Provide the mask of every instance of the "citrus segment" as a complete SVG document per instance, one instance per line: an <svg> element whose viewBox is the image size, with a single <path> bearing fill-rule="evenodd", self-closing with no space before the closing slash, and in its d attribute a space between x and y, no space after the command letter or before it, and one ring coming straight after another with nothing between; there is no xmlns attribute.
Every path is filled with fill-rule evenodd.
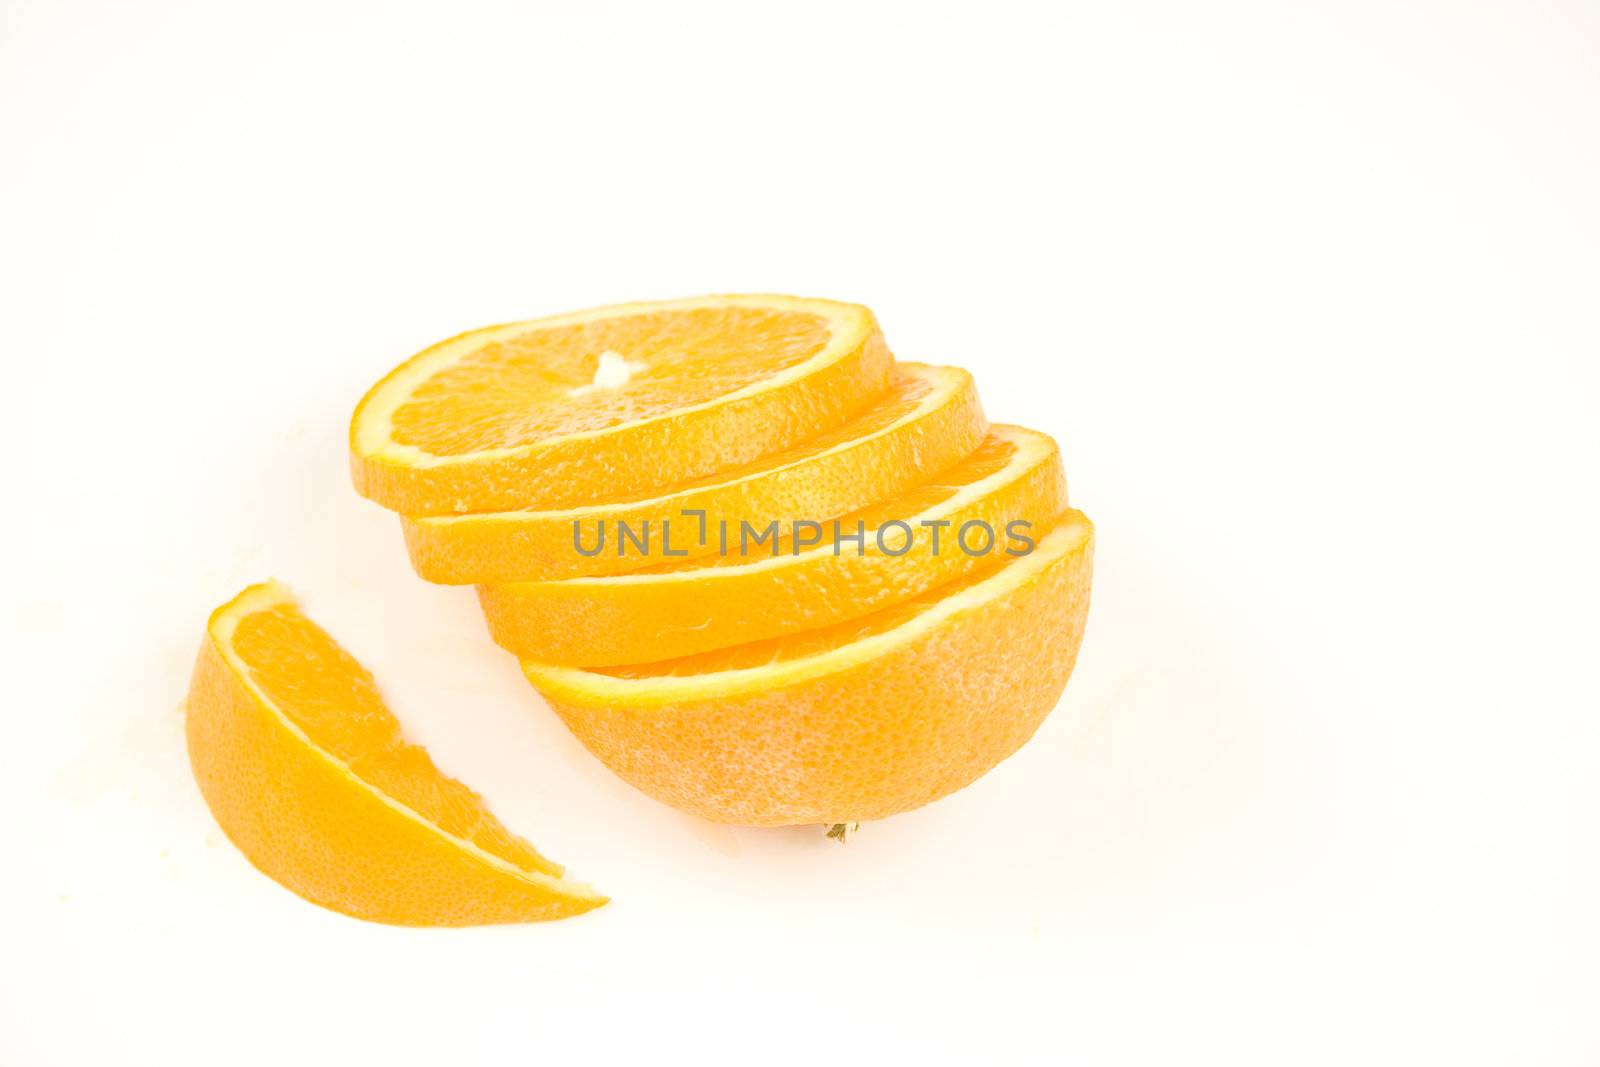
<svg viewBox="0 0 1600 1067"><path fill-rule="evenodd" d="M813 436L852 415L886 386L892 360L871 312L860 305L782 296L742 295L620 305L471 331L430 348L398 367L369 391L354 412L350 433L352 473L357 491L393 510L412 515L461 513L516 508L561 508L599 499L614 499L724 470Z"/></svg>
<svg viewBox="0 0 1600 1067"><path fill-rule="evenodd" d="M660 564L621 575L479 586L479 596L493 639L522 659L575 666L600 666L660 660L818 627L864 615L947 582L978 567L996 553L1021 552L1066 506L1066 485L1058 449L1047 435L1018 427L996 425L973 453L912 490L835 521L840 534L861 539L836 541L830 522L820 545L795 553L791 542L679 562Z"/></svg>
<svg viewBox="0 0 1600 1067"><path fill-rule="evenodd" d="M563 878L563 870L504 827L470 789L439 771L421 748L405 743L370 674L300 610L285 586L270 582L250 587L213 614L198 658L186 707L186 727L191 764L202 793L222 829L252 863L269 876L314 903L366 919L409 925L460 925L553 919L586 911L606 902L589 887Z"/></svg>
<svg viewBox="0 0 1600 1067"><path fill-rule="evenodd" d="M971 782L1023 744L1058 700L1075 662L1089 604L1093 528L1083 514L1069 510L1027 555L971 573L946 586L865 617L812 631L647 665L583 670L526 662L524 672L582 743L621 777L658 800L709 819L740 824L843 823L884 817L932 801Z"/></svg>
<svg viewBox="0 0 1600 1067"><path fill-rule="evenodd" d="M429 581L451 584L506 582L625 572L663 560L667 551L686 559L720 551L724 529L736 544L746 523L756 533L791 530L796 520L827 520L900 493L971 452L985 436L986 424L970 374L958 368L900 363L888 389L870 407L842 425L798 445L729 471L635 499L617 498L570 509L542 511L525 510L455 516L402 517L405 538L416 572ZM631 541L621 534L623 525L634 535Z"/></svg>

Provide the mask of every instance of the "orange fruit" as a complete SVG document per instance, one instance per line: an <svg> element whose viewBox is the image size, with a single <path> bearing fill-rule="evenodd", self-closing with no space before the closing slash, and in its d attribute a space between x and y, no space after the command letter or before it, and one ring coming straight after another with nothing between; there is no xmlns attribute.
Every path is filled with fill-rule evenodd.
<svg viewBox="0 0 1600 1067"><path fill-rule="evenodd" d="M414 569L426 580L449 584L520 581L623 572L662 560L667 548L688 558L719 551L721 529L737 540L746 522L757 533L776 523L778 533L790 530L795 520L827 520L902 492L972 451L985 435L986 425L971 376L964 369L900 363L889 387L872 406L847 422L808 441L735 469L639 496L596 500L576 508L401 518ZM619 523L650 542L648 547L621 538ZM602 536L607 542L599 554L587 555L578 548L593 549ZM685 513L702 511L706 539L699 541L702 519Z"/></svg>
<svg viewBox="0 0 1600 1067"><path fill-rule="evenodd" d="M1019 551L1023 545L1007 533L1029 536L1043 531L1066 505L1066 484L1058 448L1047 435L1019 427L995 425L975 452L911 490L831 523L820 545L795 553L787 546L660 564L625 574L479 586L479 597L494 640L523 659L574 666L601 666L662 660L818 627L854 618L909 598L980 567L992 552ZM860 551L853 542L834 543L834 525L842 534L863 533Z"/></svg>
<svg viewBox="0 0 1600 1067"><path fill-rule="evenodd" d="M824 628L646 665L587 669L524 662L524 673L579 739L618 775L653 797L707 819L747 825L838 824L880 818L930 802L973 781L1026 741L1059 698L1074 664L1088 609L1094 529L1084 515L1068 510L1029 554L971 573L943 587L868 616Z"/></svg>
<svg viewBox="0 0 1600 1067"><path fill-rule="evenodd" d="M188 748L195 779L223 831L257 868L313 903L362 918L405 925L462 925L555 919L591 910L607 901L591 888L563 878L563 870L506 829L471 790L440 772L421 748L405 743L370 674L301 611L284 586L270 582L248 588L212 615L194 672L185 712Z"/></svg>
<svg viewBox="0 0 1600 1067"><path fill-rule="evenodd" d="M745 463L818 434L859 410L886 386L892 360L871 311L859 305L775 295L735 295L619 305L476 330L435 345L395 369L368 392L354 412L350 432L352 474L358 492L402 514L423 515L529 508L550 509L629 496Z"/></svg>

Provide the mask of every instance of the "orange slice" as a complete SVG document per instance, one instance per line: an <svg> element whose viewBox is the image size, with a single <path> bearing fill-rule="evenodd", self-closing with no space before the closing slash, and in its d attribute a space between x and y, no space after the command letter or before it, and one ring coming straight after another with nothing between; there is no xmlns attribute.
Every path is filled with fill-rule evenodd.
<svg viewBox="0 0 1600 1067"><path fill-rule="evenodd" d="M358 492L393 510L412 515L571 506L597 499L616 499L733 467L818 434L856 412L885 387L892 359L870 311L859 305L775 295L739 295L620 305L476 330L435 345L400 366L371 389L355 410L350 431L352 475Z"/></svg>
<svg viewBox="0 0 1600 1067"><path fill-rule="evenodd" d="M796 520L826 520L900 493L972 451L984 437L986 425L971 376L959 368L900 363L891 384L874 405L846 423L807 442L721 474L634 499L620 498L569 509L401 518L415 571L428 581L457 584L537 580L591 574L615 574L664 561L666 550L690 558L720 551L722 529L737 543L746 522L758 534L776 523L778 534L792 529ZM619 523L627 526L637 541L621 536Z"/></svg>
<svg viewBox="0 0 1600 1067"><path fill-rule="evenodd" d="M787 546L658 565L621 575L480 586L479 597L494 640L523 659L574 666L597 666L654 661L772 637L855 618L916 595L978 568L995 553L1020 552L1066 507L1066 484L1058 448L1047 435L1019 427L996 425L973 453L926 484L829 524L821 545L795 553ZM842 535L862 534L860 541L835 540L834 524Z"/></svg>
<svg viewBox="0 0 1600 1067"><path fill-rule="evenodd" d="M422 748L405 743L370 674L302 613L285 586L269 583L250 587L211 616L187 700L186 727L191 764L202 794L222 829L254 866L313 903L362 918L405 925L463 925L556 919L605 904L606 898L562 876L564 871L504 827L469 788L439 772Z"/></svg>
<svg viewBox="0 0 1600 1067"><path fill-rule="evenodd" d="M816 630L654 664L598 670L523 663L525 673L583 744L622 778L659 800L708 819L739 824L845 823L882 817L930 802L970 783L1024 743L1058 700L1075 662L1089 603L1093 532L1087 517L1069 510L1030 553L863 618Z"/></svg>

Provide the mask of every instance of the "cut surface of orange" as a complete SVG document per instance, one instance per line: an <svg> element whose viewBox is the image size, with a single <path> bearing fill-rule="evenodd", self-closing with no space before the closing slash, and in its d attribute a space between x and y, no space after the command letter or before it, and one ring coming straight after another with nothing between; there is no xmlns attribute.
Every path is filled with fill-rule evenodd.
<svg viewBox="0 0 1600 1067"><path fill-rule="evenodd" d="M983 440L987 427L971 375L959 368L900 363L889 386L872 405L847 422L801 444L734 469L636 498L618 498L560 510L524 510L453 516L401 517L414 569L426 580L448 584L507 582L626 572L664 561L668 549L681 559L721 552L721 530L737 543L745 524L759 533L775 524L779 533L792 530L794 521L826 521L899 494L970 453ZM631 542L620 535L623 524L637 538Z"/></svg>
<svg viewBox="0 0 1600 1067"><path fill-rule="evenodd" d="M642 666L585 669L524 662L524 673L584 745L622 778L663 802L709 819L738 824L846 823L882 817L925 804L970 783L1025 743L1058 700L1074 664L1088 611L1094 529L1083 514L1068 510L1031 552L865 617L811 631Z"/></svg>
<svg viewBox="0 0 1600 1067"><path fill-rule="evenodd" d="M872 313L860 305L776 295L732 295L619 305L476 330L435 345L400 366L371 389L354 411L350 433L352 475L358 492L393 510L410 515L450 514L518 508L561 508L599 499L616 499L733 467L819 434L857 412L886 386L892 360Z"/></svg>
<svg viewBox="0 0 1600 1067"><path fill-rule="evenodd" d="M186 702L186 732L192 768L205 800L224 832L256 867L297 894L327 908L375 921L408 925L466 925L555 919L591 910L607 900L587 886L563 878L563 870L501 824L470 789L439 771L422 748L405 743L370 674L302 611L281 583L252 586L212 614Z"/></svg>
<svg viewBox="0 0 1600 1067"><path fill-rule="evenodd" d="M625 574L479 586L479 596L492 638L522 659L573 666L601 666L655 661L812 629L864 615L955 579L1005 552L1020 553L1066 506L1066 483L1057 446L1047 435L1020 427L996 425L974 452L910 491L827 524L822 544L796 552L790 543L654 566ZM834 522L840 533L860 540L835 540Z"/></svg>

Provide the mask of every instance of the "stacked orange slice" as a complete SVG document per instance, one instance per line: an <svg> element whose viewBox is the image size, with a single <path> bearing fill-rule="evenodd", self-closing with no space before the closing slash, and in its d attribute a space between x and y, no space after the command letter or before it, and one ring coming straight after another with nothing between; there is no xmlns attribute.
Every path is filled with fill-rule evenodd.
<svg viewBox="0 0 1600 1067"><path fill-rule="evenodd" d="M1058 447L1038 431L986 424L971 375L959 368L892 361L871 312L857 305L781 296L743 295L617 306L468 333L416 356L375 386L355 412L351 432L356 488L399 513L413 567L427 581L476 585L492 638L522 659L525 673L577 736L619 775L662 801L715 820L757 825L875 819L928 802L967 784L1023 743L1059 697L1075 657L1087 607L1094 530L1084 515L1069 509Z"/></svg>
<svg viewBox="0 0 1600 1067"><path fill-rule="evenodd" d="M358 492L404 515L429 515L529 508L561 508L620 498L707 475L796 444L848 418L886 386L890 370L890 355L872 313L860 305L774 296L721 296L643 304L620 305L473 331L436 345L405 362L372 388L355 410L350 435L354 481Z"/></svg>
<svg viewBox="0 0 1600 1067"><path fill-rule="evenodd" d="M966 554L955 541L961 529L975 520L999 531L1020 520L1042 530L1065 507L1066 491L1059 453L1048 436L1017 427L995 426L974 451L920 485L826 524L821 541L798 552L766 547L652 565L622 574L482 585L477 591L494 640L522 658L575 666L605 667L677 657L808 630L862 615L954 580L980 565L983 557ZM898 521L910 528L910 538L897 527L880 540L878 530ZM861 532L860 552L844 536Z"/></svg>
<svg viewBox="0 0 1600 1067"><path fill-rule="evenodd" d="M575 508L402 518L404 533L417 572L428 580L456 585L627 571L650 559L650 548L641 540L631 556L628 542L619 542L620 530L669 536L676 525L680 533L678 546L656 546L697 555L717 551L721 537L698 536L703 515L707 531L743 527L791 529L794 522L839 516L869 501L902 493L932 472L957 461L981 442L985 427L971 375L957 368L902 364L887 389L857 416L806 441L728 471L656 490L640 499L603 499ZM600 549L592 556L576 550L584 540ZM613 552L604 551L608 534Z"/></svg>
<svg viewBox="0 0 1600 1067"><path fill-rule="evenodd" d="M1088 606L1092 528L1079 512L1068 512L1026 557L986 569L867 616L823 628L662 662L591 670L524 663L524 671L581 741L625 780L663 801L711 819L751 825L847 823L886 816L930 802L973 781L1027 740L1058 699L1074 664Z"/></svg>

